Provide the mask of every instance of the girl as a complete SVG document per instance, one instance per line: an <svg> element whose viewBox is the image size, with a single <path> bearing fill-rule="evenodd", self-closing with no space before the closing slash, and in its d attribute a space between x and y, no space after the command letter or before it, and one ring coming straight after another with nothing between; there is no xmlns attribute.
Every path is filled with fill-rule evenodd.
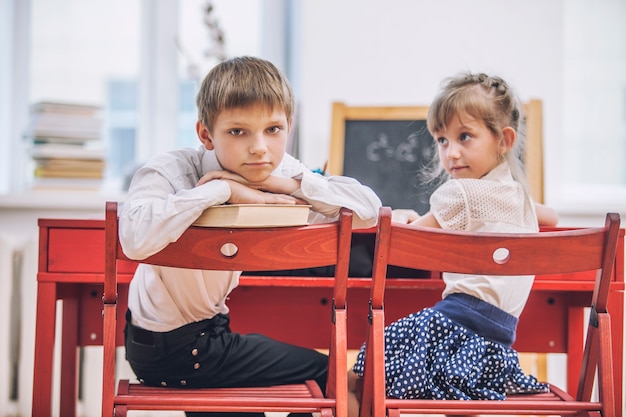
<svg viewBox="0 0 626 417"><path fill-rule="evenodd" d="M389 397L432 399L504 399L507 393L544 391L548 388L521 370L516 351L512 349L517 321L529 296L534 276L524 276L512 280L494 276L480 276L445 273L443 278L446 285L441 301L434 306L412 314L389 325L385 331L386 392ZM470 73L446 80L442 90L429 108L427 127L434 138L439 157L432 170L431 179L443 174L448 179L431 195L429 212L422 216L411 210L394 210L394 221L424 226L455 230L528 233L537 232L539 225L556 225L558 220L555 210L532 202L520 157L523 146L523 135L520 131L520 105L510 87L501 78ZM349 376L351 416L358 415L357 387L363 374L364 345ZM413 365L426 357L425 363L445 363L438 369ZM435 324L442 330L432 336L428 329ZM461 365L456 362L460 356L467 358ZM418 374L407 372L406 368L418 369Z"/></svg>

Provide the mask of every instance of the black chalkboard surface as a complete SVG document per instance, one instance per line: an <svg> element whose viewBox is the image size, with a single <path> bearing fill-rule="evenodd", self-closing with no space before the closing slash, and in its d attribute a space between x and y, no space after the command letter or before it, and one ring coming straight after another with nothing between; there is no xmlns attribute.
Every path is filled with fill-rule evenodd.
<svg viewBox="0 0 626 417"><path fill-rule="evenodd" d="M333 130L331 140L331 155L329 161L329 172L333 175L344 175L353 177L372 188L380 197L383 204L395 208L413 209L422 215L429 210L429 198L435 186L424 184L420 174L424 168L435 155L433 139L426 127L427 107L348 107L341 103L333 103Z"/></svg>

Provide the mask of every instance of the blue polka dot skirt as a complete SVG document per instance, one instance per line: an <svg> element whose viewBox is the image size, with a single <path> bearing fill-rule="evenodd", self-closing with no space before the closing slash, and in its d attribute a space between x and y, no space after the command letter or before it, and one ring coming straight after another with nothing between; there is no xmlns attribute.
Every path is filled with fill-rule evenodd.
<svg viewBox="0 0 626 417"><path fill-rule="evenodd" d="M548 392L548 386L537 381L533 376L525 375L520 366L517 351L502 344L485 339L467 328L457 324L441 313L431 308L427 308L403 318L387 326L385 330L385 364L387 397L403 399L433 399L502 400L509 394ZM363 377L364 355L365 344L360 351L353 369L357 375Z"/></svg>

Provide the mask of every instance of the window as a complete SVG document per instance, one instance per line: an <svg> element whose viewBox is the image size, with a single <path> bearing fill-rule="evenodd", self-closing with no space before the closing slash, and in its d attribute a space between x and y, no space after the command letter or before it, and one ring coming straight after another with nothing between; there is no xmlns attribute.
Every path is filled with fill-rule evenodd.
<svg viewBox="0 0 626 417"><path fill-rule="evenodd" d="M135 144L137 119L136 106L138 101L136 84L140 73L142 6L141 0L98 0L87 2L76 0L32 0L30 22L32 42L30 62L31 72L29 104L41 101L55 101L96 105L102 108L101 116L103 123L101 142L106 151L107 169L105 174L109 177L121 173L130 165L135 154ZM32 174L32 168L26 174L28 183Z"/></svg>
<svg viewBox="0 0 626 417"><path fill-rule="evenodd" d="M197 147L199 143L195 131L196 112L195 99L200 80L222 55L260 54L260 0L231 1L225 0L192 0L164 2L133 0L31 0L30 30L32 41L30 64L31 72L28 104L40 101L56 101L95 104L102 107L103 129L102 140L106 149L108 182L117 188L137 165L155 153L184 146ZM215 38L220 32L224 43ZM27 168L26 183L32 171Z"/></svg>
<svg viewBox="0 0 626 417"><path fill-rule="evenodd" d="M626 5L620 0L602 2L582 1L564 2L564 26L565 32L563 122L564 140L560 157L562 168L560 201L584 208L590 200L600 201L599 207L606 210L607 206L623 207L626 202L626 25Z"/></svg>
<svg viewBox="0 0 626 417"><path fill-rule="evenodd" d="M195 125L197 118L195 99L200 84L207 72L223 58L242 55L261 55L261 0L229 1L184 0L180 2L177 43L178 55L179 94L180 106L176 147L197 147L200 143L196 136Z"/></svg>

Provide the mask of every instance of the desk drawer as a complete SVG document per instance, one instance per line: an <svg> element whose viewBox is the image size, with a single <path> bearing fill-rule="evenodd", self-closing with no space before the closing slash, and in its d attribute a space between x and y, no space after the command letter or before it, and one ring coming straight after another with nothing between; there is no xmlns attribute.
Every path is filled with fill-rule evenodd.
<svg viewBox="0 0 626 417"><path fill-rule="evenodd" d="M48 244L47 272L70 273L102 273L104 270L104 242L105 236L104 229L77 229L49 228ZM137 266L137 262L121 261L118 264L118 273L133 273Z"/></svg>

